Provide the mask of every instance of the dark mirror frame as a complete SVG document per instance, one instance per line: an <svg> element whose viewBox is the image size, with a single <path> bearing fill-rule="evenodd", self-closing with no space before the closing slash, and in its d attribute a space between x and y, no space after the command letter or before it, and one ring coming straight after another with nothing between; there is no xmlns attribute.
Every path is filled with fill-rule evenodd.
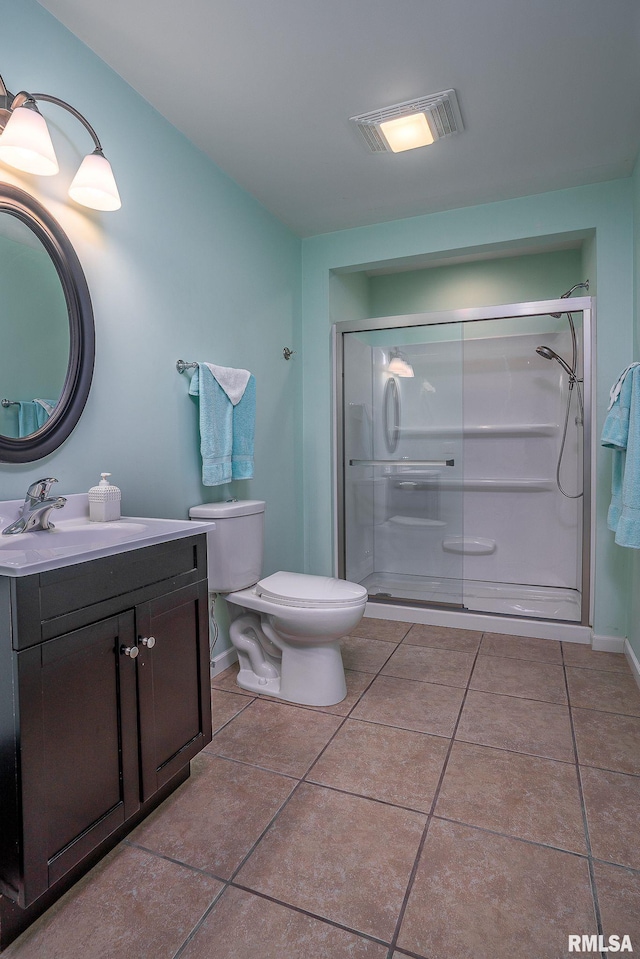
<svg viewBox="0 0 640 959"><path fill-rule="evenodd" d="M12 438L0 434L0 463L27 463L41 458L56 450L68 437L76 425L87 401L93 374L95 351L95 335L93 314L88 286L80 262L70 241L58 223L43 206L27 193L9 184L0 183L0 213L8 213L18 218L29 227L41 242L54 264L62 286L68 310L70 339L69 363L60 398L47 422L36 432L26 437Z"/></svg>

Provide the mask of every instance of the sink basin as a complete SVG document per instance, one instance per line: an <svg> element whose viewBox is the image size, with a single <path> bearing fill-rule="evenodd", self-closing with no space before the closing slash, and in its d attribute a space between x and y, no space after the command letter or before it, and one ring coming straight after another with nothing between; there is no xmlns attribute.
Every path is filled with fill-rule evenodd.
<svg viewBox="0 0 640 959"><path fill-rule="evenodd" d="M108 523L94 523L60 522L55 524L55 528L47 531L30 532L1 536L0 541L0 555L10 552L18 552L75 548L79 546L84 549L93 545L99 546L114 543L122 543L144 532L148 527L143 523L130 520L122 520Z"/></svg>
<svg viewBox="0 0 640 959"><path fill-rule="evenodd" d="M105 523L90 523L88 513L88 499L86 494L72 494L67 497L67 505L54 516L54 529L6 535L0 535L0 575L21 576L67 566L136 548L185 537L207 530L210 524L185 520L133 517L123 517L119 520ZM17 519L22 500L0 502L0 531Z"/></svg>

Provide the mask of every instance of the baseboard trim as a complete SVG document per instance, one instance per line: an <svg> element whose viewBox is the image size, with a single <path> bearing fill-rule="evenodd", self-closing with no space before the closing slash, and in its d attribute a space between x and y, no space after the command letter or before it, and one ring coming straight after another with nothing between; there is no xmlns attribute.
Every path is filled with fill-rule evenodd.
<svg viewBox="0 0 640 959"><path fill-rule="evenodd" d="M624 645L624 652L638 686L640 689L640 663L627 638Z"/></svg>
<svg viewBox="0 0 640 959"><path fill-rule="evenodd" d="M616 653L621 653L625 652L625 646L626 640L624 637L601 635L593 634L592 647L594 651L602 651Z"/></svg>
<svg viewBox="0 0 640 959"><path fill-rule="evenodd" d="M210 674L211 678L216 676L237 661L237 652L234 647L230 647L215 656L214 656L210 663Z"/></svg>

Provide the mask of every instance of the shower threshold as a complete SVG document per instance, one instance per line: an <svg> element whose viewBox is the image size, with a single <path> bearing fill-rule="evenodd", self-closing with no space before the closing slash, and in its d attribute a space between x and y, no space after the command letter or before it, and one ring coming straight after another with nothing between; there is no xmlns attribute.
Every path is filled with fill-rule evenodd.
<svg viewBox="0 0 640 959"><path fill-rule="evenodd" d="M512 616L560 620L579 623L581 619L581 597L579 591L571 588L538 586L442 578L380 572L374 572L361 581L368 591L370 600L390 603L394 602L427 605L450 606L469 611Z"/></svg>

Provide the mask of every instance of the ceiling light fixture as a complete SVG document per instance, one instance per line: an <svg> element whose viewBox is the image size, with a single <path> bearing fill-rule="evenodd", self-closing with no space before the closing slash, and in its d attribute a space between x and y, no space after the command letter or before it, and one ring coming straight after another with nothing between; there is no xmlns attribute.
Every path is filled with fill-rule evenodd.
<svg viewBox="0 0 640 959"><path fill-rule="evenodd" d="M399 377L414 377L414 372L413 368L404 355L396 346L391 352L388 367L388 372Z"/></svg>
<svg viewBox="0 0 640 959"><path fill-rule="evenodd" d="M396 153L428 145L439 139L458 133L464 128L455 90L451 89L432 95L411 100L350 118L357 126L370 149L373 153L390 152Z"/></svg>
<svg viewBox="0 0 640 959"><path fill-rule="evenodd" d="M53 175L60 171L46 123L38 109L37 102L44 101L52 103L62 108L79 120L92 137L95 150L85 157L69 189L69 195L77 202L90 208L102 211L112 211L121 208L121 201L110 164L104 156L100 142L93 128L82 114L69 104L59 98L43 93L31 94L21 90L16 96L9 92L0 76L0 161L25 172L40 175Z"/></svg>

